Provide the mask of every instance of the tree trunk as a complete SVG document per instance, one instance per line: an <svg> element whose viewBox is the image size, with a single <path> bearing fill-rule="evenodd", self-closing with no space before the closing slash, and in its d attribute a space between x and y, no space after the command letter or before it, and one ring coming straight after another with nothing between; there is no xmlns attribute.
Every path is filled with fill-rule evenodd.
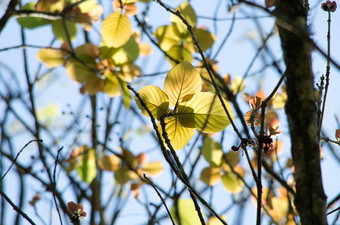
<svg viewBox="0 0 340 225"><path fill-rule="evenodd" d="M307 29L307 12L300 0L278 0L275 12L274 12L277 17L277 23L279 30L284 59L286 66L288 99L285 108L288 118L291 137L291 147L293 162L295 169L296 192L295 203L300 219L302 225L327 225L326 212L326 198L323 187L320 164L320 154L317 127L317 122L316 105L314 87L314 78L312 70L311 55L312 47Z"/></svg>

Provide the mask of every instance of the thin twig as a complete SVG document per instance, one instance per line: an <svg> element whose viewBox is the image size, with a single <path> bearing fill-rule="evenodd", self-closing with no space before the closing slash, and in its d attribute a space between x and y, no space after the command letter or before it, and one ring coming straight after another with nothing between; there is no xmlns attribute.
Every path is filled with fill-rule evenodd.
<svg viewBox="0 0 340 225"><path fill-rule="evenodd" d="M57 152L57 155L55 161L53 173L53 196L54 202L56 207L60 222L61 225L63 225L63 224L60 212L56 199L56 171L57 163L58 165L59 155L60 153L63 148L62 146Z"/></svg>
<svg viewBox="0 0 340 225"><path fill-rule="evenodd" d="M173 225L175 225L175 223L167 206L163 198L157 189L154 185L152 181L145 175L147 174L143 174L144 179L151 185L156 192L159 197L161 200L166 210Z"/></svg>
<svg viewBox="0 0 340 225"><path fill-rule="evenodd" d="M0 181L1 182L10 170L12 167L16 162L18 158L21 153L27 146L33 142L44 142L41 140L32 140L30 141L24 145L24 147L18 152L16 156L12 161L11 165L10 166L1 178Z"/></svg>

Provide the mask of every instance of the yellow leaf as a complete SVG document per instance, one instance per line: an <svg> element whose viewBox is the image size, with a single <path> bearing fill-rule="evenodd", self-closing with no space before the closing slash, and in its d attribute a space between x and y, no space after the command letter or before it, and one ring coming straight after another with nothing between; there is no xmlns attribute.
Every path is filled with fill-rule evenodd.
<svg viewBox="0 0 340 225"><path fill-rule="evenodd" d="M222 182L226 190L227 190L232 193L237 193L242 191L244 185L242 181L233 173L228 173L223 175L222 176Z"/></svg>
<svg viewBox="0 0 340 225"><path fill-rule="evenodd" d="M178 7L176 9L177 12L177 9L189 24L190 26L195 27L197 22L197 17L194 10L193 9L188 1L187 1L183 3ZM172 13L171 18L172 23L176 25L177 30L180 34L185 36L188 32L187 26L185 25L179 17L173 14Z"/></svg>
<svg viewBox="0 0 340 225"><path fill-rule="evenodd" d="M230 121L227 115L222 106L221 102L215 94L206 92L199 92L192 95L187 95L183 98L181 103L178 109L178 113L179 119L182 125L186 127L195 127L200 131L206 133L213 133L221 131L225 129L230 123ZM223 101L233 121L235 118L231 106L227 101L223 99Z"/></svg>
<svg viewBox="0 0 340 225"><path fill-rule="evenodd" d="M181 102L184 96L195 93L200 91L202 87L200 74L198 72L188 61L184 61L171 69L167 75L164 84L164 90L167 94L169 98L170 106L174 106Z"/></svg>
<svg viewBox="0 0 340 225"><path fill-rule="evenodd" d="M151 44L145 43L138 43L139 48L139 52L140 56L146 57L147 56L151 54L152 53L152 49L150 45Z"/></svg>
<svg viewBox="0 0 340 225"><path fill-rule="evenodd" d="M208 221L207 225L223 225L223 223L216 217L210 217ZM224 221L226 221L226 217L227 216L224 215L220 216Z"/></svg>
<svg viewBox="0 0 340 225"><path fill-rule="evenodd" d="M268 210L269 213L274 220L278 222L280 219L284 217L286 219L289 207L289 203L287 197L280 197L282 198L276 197L272 197L271 199L272 209Z"/></svg>
<svg viewBox="0 0 340 225"><path fill-rule="evenodd" d="M201 180L205 183L210 186L212 186L218 183L219 180L221 179L220 168L211 167L207 167L203 169L200 176L200 180Z"/></svg>
<svg viewBox="0 0 340 225"><path fill-rule="evenodd" d="M195 128L188 128L181 125L178 119L178 117L171 117L165 119L166 127L165 127L167 134L169 140L170 140L172 147L176 150L182 149L190 140L194 134L195 132ZM158 128L160 133L163 134L161 125L159 122Z"/></svg>
<svg viewBox="0 0 340 225"><path fill-rule="evenodd" d="M98 162L99 167L103 170L112 171L117 171L119 169L120 163L121 161L119 157L114 154L110 154L112 155L105 156L101 159Z"/></svg>
<svg viewBox="0 0 340 225"><path fill-rule="evenodd" d="M244 91L245 85L245 81L240 77L235 77L232 82L230 88L231 92L232 90L234 94L236 94L242 91L243 89Z"/></svg>
<svg viewBox="0 0 340 225"><path fill-rule="evenodd" d="M138 91L139 94L142 99L155 118L158 119L167 112L167 111L169 107L169 100L167 95L158 87L153 85L149 85L144 87ZM149 116L148 112L146 110L141 104L138 98L135 95L135 100L139 108L145 116Z"/></svg>
<svg viewBox="0 0 340 225"><path fill-rule="evenodd" d="M104 86L102 90L104 93L108 94L111 98L117 96L121 95L121 92L119 86L119 81L116 75L115 76L111 70L107 75L106 73L106 77L104 81Z"/></svg>
<svg viewBox="0 0 340 225"><path fill-rule="evenodd" d="M217 142L211 138L208 137L204 139L203 144L201 150L202 154L209 164L213 167L220 167L222 163L222 159L223 153L222 146Z"/></svg>
<svg viewBox="0 0 340 225"><path fill-rule="evenodd" d="M287 100L287 95L286 93L278 94L279 93L275 94L272 100L272 105L274 109L280 109L284 108Z"/></svg>
<svg viewBox="0 0 340 225"><path fill-rule="evenodd" d="M154 162L146 163L142 168L143 172L144 172L150 175L157 175L161 173L163 169L163 164L161 162L157 161L152 161Z"/></svg>
<svg viewBox="0 0 340 225"><path fill-rule="evenodd" d="M49 49L43 48L42 50L41 48L37 55L38 59L42 62L46 64L47 67L52 68L56 67L60 65L63 65L65 61L65 52L61 51L62 50Z"/></svg>
<svg viewBox="0 0 340 225"><path fill-rule="evenodd" d="M168 51L174 46L179 44L181 39L176 34L174 30L174 26L168 25L169 26L164 26L158 27L154 34L154 35L158 41L159 45L161 48L163 50L167 52Z"/></svg>
<svg viewBox="0 0 340 225"><path fill-rule="evenodd" d="M175 220L176 224L189 225L195 225L202 224L199 217L192 199L178 199L178 203L177 207L178 213L176 211L175 206L174 204L171 208L170 213L172 217ZM205 217L204 212L201 211L203 218ZM180 223L179 224L178 219L180 219Z"/></svg>
<svg viewBox="0 0 340 225"><path fill-rule="evenodd" d="M182 46L176 46L178 45L171 47L172 48L168 51L167 52L168 55L174 59L180 62L187 61L191 63L193 59L193 57L189 50L185 48ZM176 62L175 62L171 59L168 56L167 58L169 62L170 62L171 66L176 66Z"/></svg>
<svg viewBox="0 0 340 225"><path fill-rule="evenodd" d="M66 21L66 27L65 27L63 22L61 21L63 20L54 20L52 23L52 27L54 35L59 41L64 42L72 41L76 37L77 29L76 23ZM65 31L65 29L67 29L69 35L70 41Z"/></svg>
<svg viewBox="0 0 340 225"><path fill-rule="evenodd" d="M116 12L111 14L103 21L101 31L103 40L107 46L113 47L117 48L123 45L129 40L132 33L132 28L129 20L127 16L120 13L121 12Z"/></svg>
<svg viewBox="0 0 340 225"><path fill-rule="evenodd" d="M79 62L74 60L69 60L66 65L66 71L69 77L74 80L78 82L86 82L92 79L96 76L96 73L94 72L90 69L91 68L96 69L96 65L95 63L91 64L87 64L90 68L89 68L86 67L86 66Z"/></svg>

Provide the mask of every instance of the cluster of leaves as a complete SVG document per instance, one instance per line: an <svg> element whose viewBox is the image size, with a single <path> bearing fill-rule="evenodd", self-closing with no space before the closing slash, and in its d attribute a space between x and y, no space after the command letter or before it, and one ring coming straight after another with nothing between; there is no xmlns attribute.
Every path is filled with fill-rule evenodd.
<svg viewBox="0 0 340 225"><path fill-rule="evenodd" d="M142 100L146 105L146 109L136 96L135 99L139 108L145 116L150 116L147 109L151 111L153 117L160 121L158 128L161 134L165 132L167 137L170 141L172 146L175 150L179 150L187 144L194 134L196 129L204 133L212 133L224 130L231 122L219 99L215 94L207 92L201 92L202 84L200 75L196 69L186 60L172 68L167 75L164 82L164 92L157 86L151 85L143 87L138 93ZM231 106L226 100L222 99L232 121L234 117ZM166 124L162 127L161 119ZM173 107L171 110L169 106Z"/></svg>
<svg viewBox="0 0 340 225"><path fill-rule="evenodd" d="M179 62L185 61L192 62L193 58L193 54L199 50L195 47L193 39L187 27L179 17L175 15L171 15L170 19L172 23L171 25L166 25L158 27L154 34L158 41L160 48L172 58L167 57L172 66L176 65L176 61ZM190 26L193 27L193 31L199 43L202 50L205 51L211 47L214 42L216 38L214 34L212 34L204 28L196 28L197 21L197 17L194 10L188 1L186 1L176 8L175 10L180 12Z"/></svg>
<svg viewBox="0 0 340 225"><path fill-rule="evenodd" d="M86 146L82 146L73 149L72 153L67 160L68 168L67 166L67 171L72 172L70 171L76 170L81 180L85 182L90 184L97 174L98 166L101 170L114 172L114 176L115 180L118 184L123 185L127 183L133 181L138 182L139 178L143 176L144 173L151 176L156 175L162 172L163 166L161 162L157 161L147 163L147 155L144 153L134 156L129 150L125 149L121 149L121 154L118 156L114 154L106 155L101 157L97 157L95 149L92 149Z"/></svg>

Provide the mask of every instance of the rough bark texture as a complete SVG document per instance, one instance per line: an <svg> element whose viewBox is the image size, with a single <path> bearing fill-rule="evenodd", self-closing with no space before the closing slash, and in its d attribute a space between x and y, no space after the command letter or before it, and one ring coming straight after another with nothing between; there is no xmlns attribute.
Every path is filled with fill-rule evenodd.
<svg viewBox="0 0 340 225"><path fill-rule="evenodd" d="M299 0L279 0L275 11L286 66L288 99L286 105L286 111L288 118L291 137L293 163L295 167L296 193L295 202L300 218L301 225L323 225L327 224L326 215L326 197L324 193L321 174L319 144L317 132L316 108L314 86L314 78L312 70L311 57L311 45L307 38L308 34L306 22L306 11Z"/></svg>

